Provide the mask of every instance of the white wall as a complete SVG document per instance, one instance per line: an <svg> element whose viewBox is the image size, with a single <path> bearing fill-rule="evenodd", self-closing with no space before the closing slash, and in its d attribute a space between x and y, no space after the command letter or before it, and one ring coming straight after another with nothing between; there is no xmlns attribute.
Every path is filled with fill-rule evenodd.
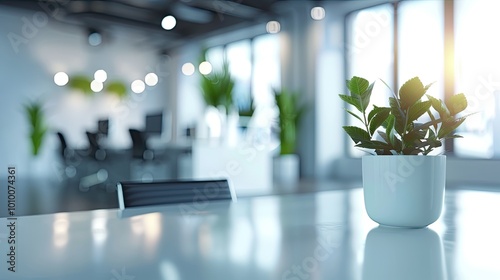
<svg viewBox="0 0 500 280"><path fill-rule="evenodd" d="M36 99L43 100L49 126L51 130L42 149L42 160L47 163L47 168L54 163L59 143L53 132L59 129L66 134L70 146L83 147L87 145L85 130L96 130L98 118L109 117L111 123L109 143L114 147L125 148L131 144L128 133L128 127L143 127L145 113L164 109L168 100L167 81L171 76L167 65L169 61L162 58L157 50L145 44L140 35L129 30L110 30L103 45L96 47L88 46L85 28L58 23L42 12L26 12L13 9L1 8L0 14L0 170L6 170L7 165L17 165L20 173L28 173L26 169L30 166L30 146L28 136L28 123L23 112L23 104ZM102 93L91 96L85 96L66 87L59 87L54 84L53 77L56 72L65 70L69 75L82 74L90 76L99 68L107 71L109 80L122 80L128 87L134 79L144 79L145 73L156 72L160 77L159 83L154 87L148 87L142 95L135 95L129 91L129 97L121 99L111 95Z"/></svg>

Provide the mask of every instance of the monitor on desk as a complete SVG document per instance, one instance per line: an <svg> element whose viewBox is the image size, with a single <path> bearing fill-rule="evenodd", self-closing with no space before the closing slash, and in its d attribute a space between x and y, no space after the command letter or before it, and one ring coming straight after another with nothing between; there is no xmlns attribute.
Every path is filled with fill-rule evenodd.
<svg viewBox="0 0 500 280"><path fill-rule="evenodd" d="M145 132L147 136L155 135L159 136L162 134L163 128L163 114L161 111L160 113L150 114L146 115L146 123Z"/></svg>
<svg viewBox="0 0 500 280"><path fill-rule="evenodd" d="M109 119L101 119L99 120L98 121L98 128L97 130L98 134L104 136L108 136L109 128Z"/></svg>

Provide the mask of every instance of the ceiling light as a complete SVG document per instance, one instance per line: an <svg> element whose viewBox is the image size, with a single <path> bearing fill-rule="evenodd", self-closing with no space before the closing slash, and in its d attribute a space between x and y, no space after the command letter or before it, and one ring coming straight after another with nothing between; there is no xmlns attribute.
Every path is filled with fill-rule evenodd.
<svg viewBox="0 0 500 280"><path fill-rule="evenodd" d="M97 93L98 92L102 91L103 87L103 83L99 81L95 80L93 80L90 85L92 91Z"/></svg>
<svg viewBox="0 0 500 280"><path fill-rule="evenodd" d="M100 69L101 70L97 70L94 74L94 78L95 80L100 82L102 83L106 81L107 79L107 74L104 70Z"/></svg>
<svg viewBox="0 0 500 280"><path fill-rule="evenodd" d="M269 21L266 25L266 30L267 32L272 34L280 32L280 23L277 21Z"/></svg>
<svg viewBox="0 0 500 280"><path fill-rule="evenodd" d="M201 63L200 62L199 69L200 73L204 75L207 75L211 73L212 71L212 66L209 61L205 61Z"/></svg>
<svg viewBox="0 0 500 280"><path fill-rule="evenodd" d="M195 68L193 64L191 63L184 63L182 67L182 73L187 76L190 76L194 74L195 70Z"/></svg>
<svg viewBox="0 0 500 280"><path fill-rule="evenodd" d="M88 43L92 46L97 46L101 44L102 42L102 35L98 31L91 29L89 32L88 39Z"/></svg>
<svg viewBox="0 0 500 280"><path fill-rule="evenodd" d="M165 17L164 17L161 23L162 28L166 29L164 30L169 30L173 29L176 25L176 18L170 15Z"/></svg>
<svg viewBox="0 0 500 280"><path fill-rule="evenodd" d="M63 86L67 84L69 82L69 78L67 74L64 72L59 72L54 75L54 80L55 84L59 86Z"/></svg>
<svg viewBox="0 0 500 280"><path fill-rule="evenodd" d="M154 73L148 73L145 77L145 83L149 86L155 86L158 82L158 76Z"/></svg>
<svg viewBox="0 0 500 280"><path fill-rule="evenodd" d="M311 9L311 15L312 19L316 20L320 20L324 19L325 15L325 9L322 7L315 7Z"/></svg>
<svg viewBox="0 0 500 280"><path fill-rule="evenodd" d="M143 81L141 80L136 80L131 83L131 88L133 92L138 94L143 92L145 89L145 85Z"/></svg>

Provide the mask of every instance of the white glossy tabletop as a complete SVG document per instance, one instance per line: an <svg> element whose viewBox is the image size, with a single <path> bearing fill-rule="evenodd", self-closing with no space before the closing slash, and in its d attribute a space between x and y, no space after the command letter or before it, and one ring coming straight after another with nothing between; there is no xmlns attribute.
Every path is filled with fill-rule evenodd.
<svg viewBox="0 0 500 280"><path fill-rule="evenodd" d="M0 250L1 256L0 279L79 279L130 280L241 279L257 280L268 279L362 279L366 280L391 279L500 279L500 193L465 190L447 191L445 208L439 220L426 229L410 230L380 228L366 216L361 189L352 189L292 195L258 197L241 199L232 204L199 202L188 205L156 208L161 212L146 213L152 208L144 208L124 213L114 210L103 210L20 217L15 222L16 259L15 272L9 272L8 253L11 234L7 228L11 221L4 218L0 219Z"/></svg>

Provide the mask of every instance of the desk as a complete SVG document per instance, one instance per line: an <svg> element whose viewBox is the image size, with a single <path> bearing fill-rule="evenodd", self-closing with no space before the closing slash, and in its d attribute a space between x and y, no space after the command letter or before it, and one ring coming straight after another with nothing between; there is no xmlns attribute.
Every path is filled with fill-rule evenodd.
<svg viewBox="0 0 500 280"><path fill-rule="evenodd" d="M379 227L367 217L363 207L362 190L358 188L310 193L244 198L232 204L199 201L190 205L175 205L151 208L139 208L126 214L114 209L18 217L16 223L16 273L7 272L8 265L4 260L0 265L0 279L67 279L78 280L99 279L134 280L166 279L170 280L211 279L364 279L420 279L500 279L500 193L466 190L450 190L446 192L446 205L441 218L428 228L416 230L398 230ZM7 219L3 217L0 221L0 251L3 261L7 252Z"/></svg>

